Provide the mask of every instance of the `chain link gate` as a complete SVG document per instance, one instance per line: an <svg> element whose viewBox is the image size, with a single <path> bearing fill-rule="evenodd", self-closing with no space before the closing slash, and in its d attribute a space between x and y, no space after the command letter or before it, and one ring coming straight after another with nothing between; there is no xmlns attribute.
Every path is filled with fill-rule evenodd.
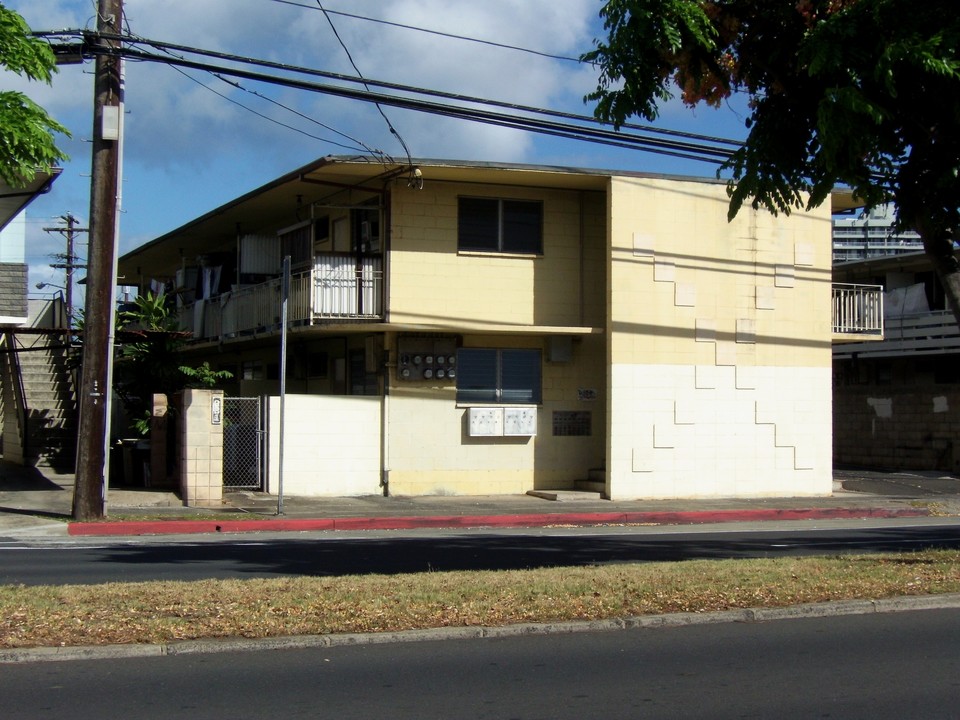
<svg viewBox="0 0 960 720"><path fill-rule="evenodd" d="M225 489L237 488L259 490L263 490L263 460L266 433L263 428L263 417L260 397L224 397L224 413L225 421L223 443L223 484Z"/></svg>

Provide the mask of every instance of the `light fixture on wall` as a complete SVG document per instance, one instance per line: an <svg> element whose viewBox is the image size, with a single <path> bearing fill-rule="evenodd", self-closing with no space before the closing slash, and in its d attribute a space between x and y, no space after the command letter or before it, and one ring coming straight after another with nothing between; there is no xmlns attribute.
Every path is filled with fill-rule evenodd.
<svg viewBox="0 0 960 720"><path fill-rule="evenodd" d="M412 170L407 182L407 186L418 190L423 190L423 177L421 168L417 167Z"/></svg>

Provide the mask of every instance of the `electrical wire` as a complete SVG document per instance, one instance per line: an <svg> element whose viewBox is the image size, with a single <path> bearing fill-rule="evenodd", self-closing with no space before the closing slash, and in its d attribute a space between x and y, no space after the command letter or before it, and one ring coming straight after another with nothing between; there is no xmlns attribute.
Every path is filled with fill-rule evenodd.
<svg viewBox="0 0 960 720"><path fill-rule="evenodd" d="M206 90L255 115L279 126L293 131L310 138L352 151L374 153L375 151L365 145L363 147L349 146L327 138L312 134L304 130L278 120L256 110L203 83L178 67L172 66L173 69L188 79L196 83ZM245 88L236 81L232 81L216 73L212 73L213 76L225 83L240 90L254 95L266 101L277 105L304 118L338 134L342 134L322 123L257 92ZM358 140L358 145L363 145Z"/></svg>
<svg viewBox="0 0 960 720"><path fill-rule="evenodd" d="M361 83L368 87L372 86L396 91L441 98L458 102L485 105L521 112L543 115L606 126L611 124L599 120L595 117L494 100L365 78L359 78L332 72L312 69L281 63L256 59L233 54L207 50L153 40L142 40L143 44L160 49L169 48L198 55L290 72L294 72L346 82ZM730 139L631 123L625 123L620 127L638 131L728 146L736 148L741 146L741 142Z"/></svg>
<svg viewBox="0 0 960 720"><path fill-rule="evenodd" d="M623 125L619 131L604 129L610 125L595 118L447 93L359 78L157 41L72 31L34 33L48 37L82 36L90 54L110 54L138 60L158 62L337 96L439 115L562 137L645 151L704 162L724 163L741 144L736 141L644 126ZM602 127L590 127L437 102L311 82L179 58L173 59L136 49L132 45L145 44L158 49L175 49L208 57L289 72L319 76L422 95L525 112L532 114L588 122ZM667 137L646 137L624 132L624 128L632 128ZM123 41L115 47L107 47L90 41L96 38Z"/></svg>
<svg viewBox="0 0 960 720"><path fill-rule="evenodd" d="M173 59L130 48L104 48L95 48L94 54L106 54L176 65L237 77L351 99L376 103L443 116L557 136L646 151L694 160L719 163L729 158L733 151L729 149L712 147L701 144L667 139L643 137L618 131L572 125L549 120L505 114L477 108L471 108L348 88L274 76L242 69L220 66L183 59Z"/></svg>
<svg viewBox="0 0 960 720"><path fill-rule="evenodd" d="M178 67L172 68L201 87L229 102L265 120L313 139L352 151L376 154L381 151L376 151L361 141L331 127L259 92L244 87L238 82L230 80L216 73L209 73L214 77L230 86L264 100L338 135L354 143L356 146L349 146L342 143L315 135L289 124L280 121L256 110L203 83ZM127 35L149 45L148 40L132 32L127 24ZM178 56L169 48L157 48L174 57Z"/></svg>
<svg viewBox="0 0 960 720"><path fill-rule="evenodd" d="M551 59L582 63L581 59L577 58L553 54L522 47L425 28L334 10L327 9L323 12L336 15L433 35L505 49L527 53ZM273 2L302 8L308 10L317 10L314 7L290 0L270 0Z"/></svg>
<svg viewBox="0 0 960 720"><path fill-rule="evenodd" d="M316 0L317 5L322 12L335 36L345 53L351 65L359 77L363 80L363 75L356 64L350 52L335 26L330 16L324 8L321 0ZM386 124L389 131L400 143L407 156L408 164L412 165L409 149L403 139L397 131L388 117L379 104L375 103L376 107ZM365 88L369 91L369 86L363 82ZM387 156L391 161L393 160Z"/></svg>

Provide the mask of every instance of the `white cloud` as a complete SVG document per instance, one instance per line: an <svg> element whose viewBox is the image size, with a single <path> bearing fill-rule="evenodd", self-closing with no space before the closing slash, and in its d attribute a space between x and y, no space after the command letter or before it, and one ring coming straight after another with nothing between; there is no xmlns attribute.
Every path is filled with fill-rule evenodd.
<svg viewBox="0 0 960 720"><path fill-rule="evenodd" d="M127 62L126 66L126 117L122 233L124 249L169 230L277 176L324 154L352 153L355 142L333 132L340 132L401 159L404 152L372 104L245 80L232 81L288 107L290 111L198 70L178 71L164 64ZM330 13L334 25L366 78L589 115L581 97L596 85L596 70L574 63ZM322 13L308 0L298 0L304 7L264 0L124 0L129 31L145 38L353 75L349 60ZM589 0L323 0L328 9L565 56L579 56L602 31L597 16L600 3ZM547 138L512 130L387 107L383 108L414 156L633 168L651 161L651 156ZM86 215L92 104L92 62L80 67L65 67L50 87L13 78L12 86L22 88L73 130L73 139L62 143L73 158L50 195L35 202L31 214L55 216L71 208L76 215ZM92 27L96 0L6 0L5 4L22 13L34 29ZM667 106L663 116L692 127L703 121Z"/></svg>

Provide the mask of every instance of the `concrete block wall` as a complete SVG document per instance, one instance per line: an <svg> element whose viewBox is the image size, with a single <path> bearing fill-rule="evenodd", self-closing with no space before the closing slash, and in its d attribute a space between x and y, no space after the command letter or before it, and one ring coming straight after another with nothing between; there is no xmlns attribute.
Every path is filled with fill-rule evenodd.
<svg viewBox="0 0 960 720"><path fill-rule="evenodd" d="M576 481L586 479L590 469L603 465L605 416L604 393L604 344L598 336L577 337L574 341L570 362L551 362L548 358L547 341L540 336L463 335L464 347L519 347L543 350L542 379L543 399L537 410L537 431L536 436L470 437L468 427L468 406L457 404L455 383L397 381L393 375L386 413L388 418L387 467L391 495L457 495L520 494L532 489L570 489ZM578 411L591 413L592 425L590 435L553 435L552 418L554 411Z"/></svg>
<svg viewBox="0 0 960 720"><path fill-rule="evenodd" d="M0 267L0 323L24 323L28 318L27 288L28 280L28 265L21 263L1 262Z"/></svg>
<svg viewBox="0 0 960 720"><path fill-rule="evenodd" d="M381 494L381 411L382 401L381 397L298 395L288 394L285 399L284 418L284 462L283 490L285 495L343 497ZM280 397L270 397L268 409L268 474L267 491L276 495L279 490L280 453Z"/></svg>
<svg viewBox="0 0 960 720"><path fill-rule="evenodd" d="M181 498L186 506L215 507L222 505L223 497L223 392L219 390L189 389L181 393L181 439L180 478Z"/></svg>
<svg viewBox="0 0 960 720"><path fill-rule="evenodd" d="M610 366L608 394L608 494L613 498L732 497L827 495L832 491L831 434L830 223L827 210L776 217L747 208L732 222L727 221L728 198L723 184L614 177L611 186L611 229L608 284L610 290L607 331Z"/></svg>
<svg viewBox="0 0 960 720"><path fill-rule="evenodd" d="M603 277L604 209L603 194L506 186L452 183L427 185L421 192L397 187L394 193L390 282L390 320L397 323L434 324L492 323L505 325L602 326ZM538 256L458 251L458 197L462 195L543 201L543 225L544 253Z"/></svg>
<svg viewBox="0 0 960 720"><path fill-rule="evenodd" d="M956 357L947 356L942 358L914 358L850 361L838 361L834 374L834 414L833 419L834 459L837 466L879 470L960 472L960 383L949 381L956 365ZM933 367L941 363L946 370L940 383Z"/></svg>

